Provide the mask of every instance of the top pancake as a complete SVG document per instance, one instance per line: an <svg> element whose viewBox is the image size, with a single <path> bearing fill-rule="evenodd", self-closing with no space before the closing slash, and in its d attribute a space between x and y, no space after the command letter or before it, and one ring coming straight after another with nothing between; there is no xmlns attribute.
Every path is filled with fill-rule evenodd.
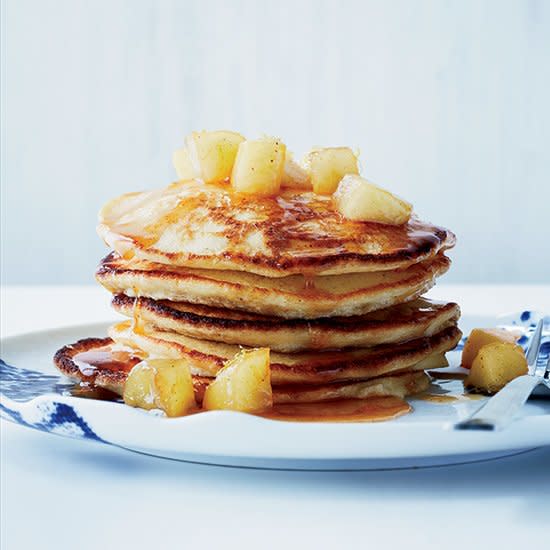
<svg viewBox="0 0 550 550"><path fill-rule="evenodd" d="M172 265L219 270L245 271L269 277L280 277L298 273L322 275L401 269L418 262L434 257L437 253L454 246L455 238L452 232L413 217L407 224L400 226L351 221L342 217L333 206L331 197L295 190L285 190L278 196L266 198L249 197L233 193L228 186L207 185L193 180L175 183L162 190L126 194L107 203L100 212L98 232L105 242L122 256Z"/></svg>

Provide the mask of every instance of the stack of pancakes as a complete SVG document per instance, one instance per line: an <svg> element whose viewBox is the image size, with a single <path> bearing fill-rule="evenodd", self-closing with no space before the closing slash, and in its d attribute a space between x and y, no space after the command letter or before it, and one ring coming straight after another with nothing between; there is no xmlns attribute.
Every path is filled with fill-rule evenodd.
<svg viewBox="0 0 550 550"><path fill-rule="evenodd" d="M445 365L444 353L454 347L461 337L457 324L460 311L455 303L438 303L420 298L451 265L443 251L455 245L452 232L413 218L405 225L396 226L346 220L337 213L329 197L297 190L284 190L279 196L267 198L241 197L224 186L189 181L176 183L160 191L127 194L108 203L100 213L99 234L114 251L101 262L96 279L114 295L112 305L128 319L112 326L109 333L115 347L130 349L139 357L159 357L187 359L196 383L198 399L211 378L243 347L269 347L271 351L271 376L275 403L304 402L391 395L401 397L424 390L429 382L424 370ZM105 384L122 392L120 373L117 384Z"/></svg>

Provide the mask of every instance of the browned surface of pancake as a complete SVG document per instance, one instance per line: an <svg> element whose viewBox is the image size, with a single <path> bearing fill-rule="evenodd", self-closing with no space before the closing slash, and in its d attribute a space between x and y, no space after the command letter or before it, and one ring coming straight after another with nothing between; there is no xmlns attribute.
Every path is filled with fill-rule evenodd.
<svg viewBox="0 0 550 550"><path fill-rule="evenodd" d="M270 347L273 351L290 352L313 350L340 349L350 347L369 347L386 343L401 342L434 334L458 320L461 311L457 304L420 299L360 316L321 318L308 320L300 319L287 319L181 302L159 301L144 297L135 298L120 294L113 296L112 306L118 312L128 317L152 323L162 331L174 332L195 338L254 347Z"/></svg>
<svg viewBox="0 0 550 550"><path fill-rule="evenodd" d="M271 352L271 377L273 385L294 383L307 384L314 384L346 380L363 380L387 373L409 369L435 354L439 355L455 347L461 336L461 332L456 326L451 326L434 335L398 344L383 345L372 348L343 351L305 352L293 354ZM109 331L110 337L120 345L147 353L153 357L162 357L187 360L193 374L212 377L221 369L226 361L234 357L241 350L240 346L200 340L172 333L157 331L154 327L146 326L134 331L130 320L112 326Z"/></svg>
<svg viewBox="0 0 550 550"><path fill-rule="evenodd" d="M240 270L271 277L302 273L317 274L337 274L402 268L434 256L441 251L454 246L455 236L450 231L414 217L406 224L397 226L347 220L338 213L330 196L288 189L275 197L264 198L250 197L233 192L229 186L207 185L193 181L175 183L165 189L146 193L130 193L112 200L101 211L98 232L108 245L122 254L165 264L220 270Z"/></svg>
<svg viewBox="0 0 550 550"><path fill-rule="evenodd" d="M91 368L83 367L78 360L75 362L75 356L88 353L92 350L98 353L104 353L108 350L110 351L113 341L109 338L86 338L60 348L55 354L53 360L55 366L65 375L78 380L88 383L92 383L100 387L106 388L121 395L124 384L130 368L135 364L135 361L102 361L100 366L96 368ZM133 353L129 353L127 359L133 356L137 356Z"/></svg>
<svg viewBox="0 0 550 550"><path fill-rule="evenodd" d="M417 298L435 284L435 279L447 271L451 261L441 254L430 260L416 264L402 271L346 274L345 275L308 278L297 276L273 279L247 273L179 268L137 260L126 260L115 254L111 254L102 261L96 274L97 280L112 293L194 303L288 318L310 319L319 317L360 315Z"/></svg>

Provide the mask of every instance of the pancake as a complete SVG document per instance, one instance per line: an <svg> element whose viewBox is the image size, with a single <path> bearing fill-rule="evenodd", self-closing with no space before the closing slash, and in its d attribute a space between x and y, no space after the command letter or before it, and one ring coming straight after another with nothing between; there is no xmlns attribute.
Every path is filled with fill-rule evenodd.
<svg viewBox="0 0 550 550"><path fill-rule="evenodd" d="M124 316L155 325L158 329L195 338L253 347L268 347L274 351L289 352L336 349L355 347L371 347L376 345L401 342L432 335L449 326L455 324L460 314L458 304L419 299L361 316L322 318L309 320L297 319L292 320L182 302L158 301L148 298L134 298L120 294L113 296L112 307Z"/></svg>
<svg viewBox="0 0 550 550"><path fill-rule="evenodd" d="M288 318L310 319L319 317L360 315L404 302L416 299L434 285L436 277L446 272L451 262L442 253L431 259L412 265L405 270L308 277L297 275L281 278L270 278L243 272L180 268L133 259L129 260L112 253L102 261L96 274L97 280L112 293L130 296L143 296L159 300L167 300L214 306Z"/></svg>
<svg viewBox="0 0 550 550"><path fill-rule="evenodd" d="M270 277L285 277L292 274L330 275L402 269L435 256L440 252L455 245L455 237L450 231L412 217L408 223L398 226L352 221L342 217L332 203L332 197L296 190L283 190L279 196L264 198L251 198L231 191L230 186L208 185L193 180L177 182L162 190L126 194L110 201L100 211L98 232L107 244L121 255L158 263L196 268L247 272Z"/></svg>
<svg viewBox="0 0 550 550"><path fill-rule="evenodd" d="M382 376L363 381L344 382L303 386L299 385L290 385L274 387L273 392L274 403L304 403L330 401L341 399L363 399L373 397L392 396L403 397L424 391L429 385L429 377L421 370ZM88 338L62 348L55 354L54 363L63 374L77 380L93 384L98 387L103 387L122 396L125 381L129 371L122 369L113 369L106 366L99 366L93 369L93 374L86 375L84 370L79 366L78 355L100 350L102 352L111 349L113 342L110 338ZM193 375L193 381L197 402L201 402L206 388L210 382L210 378Z"/></svg>
<svg viewBox="0 0 550 550"><path fill-rule="evenodd" d="M430 360L428 367L421 362L433 357L440 366L444 365L441 355L455 347L460 340L461 332L456 326L451 326L434 335L420 338L403 343L383 345L372 348L342 351L312 352L305 352L293 354L270 353L272 385L295 384L316 384L347 380L362 380L382 375L391 372L409 370L413 368L436 368ZM131 320L113 325L109 330L109 336L118 344L153 357L184 359L188 361L192 374L201 376L214 377L227 360L232 359L242 348L236 345L201 340L170 332L161 331L151 325L140 325L133 329Z"/></svg>

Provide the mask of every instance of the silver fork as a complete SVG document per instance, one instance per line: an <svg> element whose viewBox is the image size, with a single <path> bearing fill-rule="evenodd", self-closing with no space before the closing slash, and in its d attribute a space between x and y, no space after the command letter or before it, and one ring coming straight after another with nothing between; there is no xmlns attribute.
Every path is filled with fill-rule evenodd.
<svg viewBox="0 0 550 550"><path fill-rule="evenodd" d="M499 430L509 425L517 414L535 388L540 384L544 384L550 389L550 355L543 374L537 375L537 361L541 345L541 340L544 321L540 319L538 323L528 348L526 356L529 369L529 374L518 377L511 381L468 418L456 424L454 428L460 430Z"/></svg>

